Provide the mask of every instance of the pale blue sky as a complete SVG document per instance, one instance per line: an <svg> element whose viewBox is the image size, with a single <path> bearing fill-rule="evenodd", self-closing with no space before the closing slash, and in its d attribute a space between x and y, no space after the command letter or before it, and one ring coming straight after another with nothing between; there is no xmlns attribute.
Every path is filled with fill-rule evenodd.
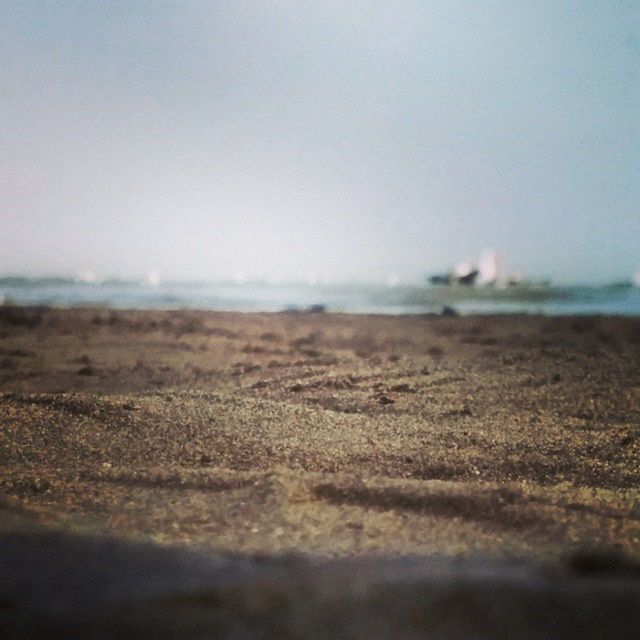
<svg viewBox="0 0 640 640"><path fill-rule="evenodd" d="M558 281L604 281L627 277L640 268L640 1L499 1L350 2L346 0L273 2L36 2L0 0L0 273L71 274L90 269L105 275L136 277L157 269L164 277L219 279L241 272L251 277L383 280L391 273L412 281L491 247L501 252L506 264L531 276L549 276Z"/></svg>

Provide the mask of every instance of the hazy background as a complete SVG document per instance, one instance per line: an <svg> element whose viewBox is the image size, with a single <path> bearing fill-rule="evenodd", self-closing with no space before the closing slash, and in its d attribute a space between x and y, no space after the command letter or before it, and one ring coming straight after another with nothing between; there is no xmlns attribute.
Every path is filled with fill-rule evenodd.
<svg viewBox="0 0 640 640"><path fill-rule="evenodd" d="M636 1L370 2L325 1L259 2L33 2L0 0L0 273L73 274L89 269L106 276L137 277L156 270L166 278L220 279L240 275L265 278L385 281L391 274L414 281L492 246L501 252L507 265L532 277L549 276L558 281L602 281L626 278L640 267L640 4Z"/></svg>

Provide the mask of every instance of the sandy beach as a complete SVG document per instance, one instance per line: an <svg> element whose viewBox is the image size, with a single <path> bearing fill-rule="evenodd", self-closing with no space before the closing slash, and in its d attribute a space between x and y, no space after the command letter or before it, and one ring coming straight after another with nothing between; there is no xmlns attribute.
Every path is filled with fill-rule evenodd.
<svg viewBox="0 0 640 640"><path fill-rule="evenodd" d="M414 557L562 565L592 551L634 566L640 559L640 319L598 318L387 316L362 316L315 313L240 314L187 311L66 310L2 307L0 313L0 535L12 542L49 535L86 537L183 548L210 557L275 558L288 557L334 562L373 557Z"/></svg>

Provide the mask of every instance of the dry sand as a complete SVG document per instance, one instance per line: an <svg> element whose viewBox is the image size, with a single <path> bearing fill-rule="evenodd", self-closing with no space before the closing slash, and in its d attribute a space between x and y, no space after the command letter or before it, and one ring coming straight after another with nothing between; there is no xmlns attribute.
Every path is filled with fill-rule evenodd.
<svg viewBox="0 0 640 640"><path fill-rule="evenodd" d="M117 538L125 545L135 541L184 546L207 557L279 558L280 554L297 553L297 566L320 559L375 555L428 558L483 558L483 567L506 567L515 558L539 566L567 567L562 559L593 548L627 568L640 560L640 319L512 317L393 317L294 313L268 314L0 308L0 532L11 557L25 557L16 540L53 544L43 531ZM635 569L631 601L640 604L640 587ZM355 631L343 637L390 637ZM20 571L20 563L4 567L6 576ZM225 637L261 637L232 630ZM306 637L299 631L266 637ZM397 638L426 637L401 632ZM9 589L2 598L14 606Z"/></svg>

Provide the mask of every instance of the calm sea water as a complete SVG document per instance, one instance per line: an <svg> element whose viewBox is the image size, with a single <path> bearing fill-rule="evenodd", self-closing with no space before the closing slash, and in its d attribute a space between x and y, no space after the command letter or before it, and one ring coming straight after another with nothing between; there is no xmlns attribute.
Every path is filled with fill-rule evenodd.
<svg viewBox="0 0 640 640"><path fill-rule="evenodd" d="M571 286L564 287L542 286L519 286L506 289L420 286L323 285L248 283L188 283L170 282L154 285L142 282L111 281L87 283L61 278L38 279L22 278L0 278L0 301L5 304L44 305L66 307L91 306L146 309L177 309L184 308L251 312L262 311L305 310L314 305L321 305L329 312L403 314L440 312L445 305L453 307L462 314L524 313L554 315L597 314L640 316L640 288L622 285L603 287Z"/></svg>

